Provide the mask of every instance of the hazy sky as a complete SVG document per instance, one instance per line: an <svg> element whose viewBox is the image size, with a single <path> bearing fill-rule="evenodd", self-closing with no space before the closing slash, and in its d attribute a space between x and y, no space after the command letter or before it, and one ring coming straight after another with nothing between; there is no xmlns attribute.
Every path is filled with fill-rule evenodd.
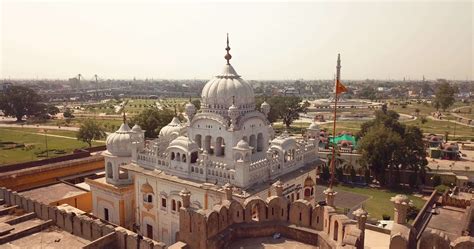
<svg viewBox="0 0 474 249"><path fill-rule="evenodd" d="M337 53L342 53L342 79L388 79L403 78L420 79L424 75L428 78L473 79L473 17L474 7L471 1L418 2L368 1L334 2L311 2L291 3L287 2L179 3L140 1L34 1L24 2L1 0L1 51L0 78L70 78L80 73L90 80L96 73L101 78L143 78L207 79L220 72L225 62L225 33L230 32L232 63L240 75L247 79L328 79L333 77Z"/></svg>

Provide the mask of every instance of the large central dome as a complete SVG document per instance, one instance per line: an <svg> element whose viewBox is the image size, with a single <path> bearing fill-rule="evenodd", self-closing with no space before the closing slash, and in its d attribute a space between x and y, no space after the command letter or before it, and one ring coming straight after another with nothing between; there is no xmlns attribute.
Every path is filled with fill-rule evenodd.
<svg viewBox="0 0 474 249"><path fill-rule="evenodd" d="M216 76L205 85L202 91L202 101L201 106L203 111L217 113L223 115L227 115L228 108L233 104L243 113L255 110L255 100L252 86L238 75L232 65L227 64L221 74Z"/></svg>

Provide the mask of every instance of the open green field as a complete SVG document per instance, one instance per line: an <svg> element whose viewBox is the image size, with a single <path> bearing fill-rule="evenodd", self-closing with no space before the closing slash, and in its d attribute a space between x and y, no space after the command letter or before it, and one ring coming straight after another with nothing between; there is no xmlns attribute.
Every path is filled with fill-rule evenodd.
<svg viewBox="0 0 474 249"><path fill-rule="evenodd" d="M425 202L422 198L414 196L408 192L395 192L383 189L363 188L354 187L354 188L343 186L336 186L335 189L337 191L343 191L355 193L368 196L369 198L363 203L364 207L369 214L369 218L374 218L378 220L382 219L383 214L389 215L393 220L394 208L393 204L389 199L397 194L405 194L413 201L413 205L420 209L421 209Z"/></svg>
<svg viewBox="0 0 474 249"><path fill-rule="evenodd" d="M421 128L424 133L428 133L443 134L447 131L452 138L455 132L456 138L463 137L469 139L474 139L474 127L464 126L466 125L457 124L447 121L443 121L427 119L427 122L423 124L418 120L411 122L407 123L407 125L415 125Z"/></svg>
<svg viewBox="0 0 474 249"><path fill-rule="evenodd" d="M0 165L29 161L34 160L45 159L46 153L46 141L45 137L39 129L23 128L0 128ZM47 136L47 140L49 153L49 157L56 157L70 153L75 149L84 148L88 147L88 145L75 139L75 131L66 131L48 130L47 134L63 136L71 138ZM103 143L94 142L92 146L103 145ZM15 148L6 148L17 145ZM13 144L9 142L15 142Z"/></svg>

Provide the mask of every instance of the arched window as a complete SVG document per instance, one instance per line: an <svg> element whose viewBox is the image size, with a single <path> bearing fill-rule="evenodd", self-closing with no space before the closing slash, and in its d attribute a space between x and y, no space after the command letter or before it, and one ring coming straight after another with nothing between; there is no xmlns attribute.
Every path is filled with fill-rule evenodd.
<svg viewBox="0 0 474 249"><path fill-rule="evenodd" d="M186 162L186 156L184 153L182 156L182 162Z"/></svg>
<svg viewBox="0 0 474 249"><path fill-rule="evenodd" d="M263 135L262 133L258 133L257 138L257 152L263 151L263 147L264 143L263 139Z"/></svg>
<svg viewBox="0 0 474 249"><path fill-rule="evenodd" d="M172 203L172 211L176 211L177 209L176 202L173 198Z"/></svg>
<svg viewBox="0 0 474 249"><path fill-rule="evenodd" d="M176 155L176 159L177 161L181 161L181 154L178 152Z"/></svg>
<svg viewBox="0 0 474 249"><path fill-rule="evenodd" d="M308 188L307 187L304 191L304 195L305 197L309 197L313 194L311 194L311 190Z"/></svg>
<svg viewBox="0 0 474 249"><path fill-rule="evenodd" d="M198 152L196 151L197 152L192 152L191 155L191 161L189 162L193 163L196 163L198 156Z"/></svg>
<svg viewBox="0 0 474 249"><path fill-rule="evenodd" d="M171 160L174 160L175 158L175 153L173 152L171 152Z"/></svg>
<svg viewBox="0 0 474 249"><path fill-rule="evenodd" d="M113 171L112 164L113 163L109 162L107 164L107 177L109 178L113 178Z"/></svg>

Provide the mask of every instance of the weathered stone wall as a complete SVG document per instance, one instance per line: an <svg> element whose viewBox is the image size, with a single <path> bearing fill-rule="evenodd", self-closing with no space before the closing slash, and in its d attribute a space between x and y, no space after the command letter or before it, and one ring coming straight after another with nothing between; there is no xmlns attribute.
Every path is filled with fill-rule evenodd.
<svg viewBox="0 0 474 249"><path fill-rule="evenodd" d="M50 206L25 197L15 191L1 187L0 190L0 199L5 199L5 204L9 206L17 206L27 212L33 212L39 218L43 220L50 220L53 224L70 233L92 242L84 248L98 248L141 249L162 249L167 248L165 244L139 235L122 227L110 224L95 217L87 215L82 211L66 204L59 206Z"/></svg>
<svg viewBox="0 0 474 249"><path fill-rule="evenodd" d="M234 200L226 201L221 205L217 205L211 210L206 211L183 207L180 211L180 230L178 234L178 240L185 243L192 249L198 249L225 248L236 239L240 238L268 236L277 232L286 237L325 248L334 248L338 245L356 248L363 248L360 241L364 233L356 226L356 222L343 215L337 215L333 207L325 206L318 206L314 207L308 202L304 200L298 200L290 204L286 197L272 196L265 201L258 197L253 197L244 201L243 205Z"/></svg>

